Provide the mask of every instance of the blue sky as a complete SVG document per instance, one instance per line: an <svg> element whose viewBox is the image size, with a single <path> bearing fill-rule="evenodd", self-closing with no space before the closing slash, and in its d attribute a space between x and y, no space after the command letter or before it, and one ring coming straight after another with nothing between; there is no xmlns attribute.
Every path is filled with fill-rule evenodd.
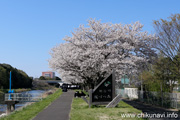
<svg viewBox="0 0 180 120"><path fill-rule="evenodd" d="M48 61L51 57L49 54L50 50L55 46L65 41L61 39L68 35L71 35L71 32L81 24L87 24L87 20L91 18L99 19L103 22L107 22L128 24L136 21L140 21L144 26L143 30L153 34L153 20L157 20L162 18L165 19L171 15L171 14L180 13L180 0L0 0L0 63L6 63L11 65L26 72L30 76L37 77L41 76L41 72L51 70L48 65Z"/></svg>

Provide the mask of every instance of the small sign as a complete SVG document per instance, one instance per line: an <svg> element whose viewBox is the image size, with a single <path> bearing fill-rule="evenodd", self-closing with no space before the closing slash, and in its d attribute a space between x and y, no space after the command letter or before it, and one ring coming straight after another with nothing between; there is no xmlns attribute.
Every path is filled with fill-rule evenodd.
<svg viewBox="0 0 180 120"><path fill-rule="evenodd" d="M106 81L104 81L93 91L92 96L92 102L104 102L105 100L105 102L113 100L112 99L112 86L113 88L112 83L112 74L106 79L104 80Z"/></svg>
<svg viewBox="0 0 180 120"><path fill-rule="evenodd" d="M91 95L90 100L90 104L97 104L95 105L102 104L107 104L113 100L115 96L115 84L114 86L115 82L114 73L113 71L108 77L103 80L102 81L96 88L92 90L90 94L91 94L90 97Z"/></svg>

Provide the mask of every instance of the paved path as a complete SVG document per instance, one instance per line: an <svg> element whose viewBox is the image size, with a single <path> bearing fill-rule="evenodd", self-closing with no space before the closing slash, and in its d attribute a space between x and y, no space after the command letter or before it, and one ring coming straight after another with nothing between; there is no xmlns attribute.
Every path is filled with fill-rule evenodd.
<svg viewBox="0 0 180 120"><path fill-rule="evenodd" d="M157 107L150 105L135 101L126 100L122 100L125 102L137 109L142 110L142 112L150 118L149 120L180 120L180 113L176 110L165 109L163 108ZM156 113L156 115L158 114L160 115L161 113L162 117L163 118L159 118L157 119L158 118L153 118L153 114L155 115ZM178 117L176 119L175 113ZM151 117L152 115L152 118L149 117Z"/></svg>
<svg viewBox="0 0 180 120"><path fill-rule="evenodd" d="M33 120L69 120L69 112L70 114L72 100L74 96L74 91L69 91L67 92L63 92L60 97L53 102L52 103L51 105L50 105L37 115Z"/></svg>

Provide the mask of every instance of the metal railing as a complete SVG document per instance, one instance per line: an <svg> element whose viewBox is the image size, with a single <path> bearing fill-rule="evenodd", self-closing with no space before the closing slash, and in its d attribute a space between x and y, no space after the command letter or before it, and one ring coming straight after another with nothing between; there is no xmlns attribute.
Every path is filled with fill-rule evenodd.
<svg viewBox="0 0 180 120"><path fill-rule="evenodd" d="M34 102L42 100L42 95L37 94L35 93L31 94L25 93L6 93L5 96L5 101L11 101L26 102Z"/></svg>
<svg viewBox="0 0 180 120"><path fill-rule="evenodd" d="M144 91L142 92L138 91L139 98L138 96L138 98L139 100L144 102L147 103L160 106L167 108L173 108L180 109L180 93L172 93L162 92L164 93L158 92L154 92L150 91L146 92ZM142 97L139 96L144 96Z"/></svg>
<svg viewBox="0 0 180 120"><path fill-rule="evenodd" d="M138 99L140 101L146 103L154 105L161 106L167 108L175 108L180 110L180 93L172 93L164 92L160 93L162 92L152 91L136 91L136 93L132 93L133 95L137 95L137 98L136 97L133 99ZM131 99L133 98L129 98L129 96L127 92L126 93L124 89L116 89L116 93L122 95L122 98L127 98Z"/></svg>

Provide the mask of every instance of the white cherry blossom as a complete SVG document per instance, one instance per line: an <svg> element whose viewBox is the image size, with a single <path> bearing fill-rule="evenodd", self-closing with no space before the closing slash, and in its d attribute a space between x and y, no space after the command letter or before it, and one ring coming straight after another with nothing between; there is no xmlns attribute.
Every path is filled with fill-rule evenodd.
<svg viewBox="0 0 180 120"><path fill-rule="evenodd" d="M51 51L51 58L49 62L50 67L59 72L63 80L70 82L77 82L91 84L95 85L101 81L106 75L110 73L113 68L116 72L116 80L120 80L120 79L123 74L136 73L138 69L137 69L139 64L142 64L150 60L155 53L155 52L150 46L150 42L154 39L156 39L154 35L148 35L147 32L142 32L143 25L138 22L132 24L124 25L120 24L104 23L92 19L88 21L88 27L85 27L82 25L73 32L72 33L72 37L68 36L63 39L67 42L54 47Z"/></svg>

